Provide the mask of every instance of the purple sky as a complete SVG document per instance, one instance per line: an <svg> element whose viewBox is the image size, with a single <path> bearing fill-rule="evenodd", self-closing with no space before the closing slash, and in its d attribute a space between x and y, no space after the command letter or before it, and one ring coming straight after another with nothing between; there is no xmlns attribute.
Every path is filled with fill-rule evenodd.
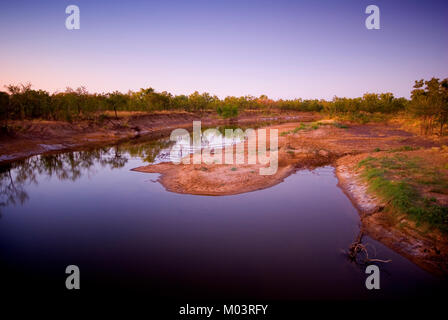
<svg viewBox="0 0 448 320"><path fill-rule="evenodd" d="M267 95L272 98L331 98L336 95L350 97L359 96L366 92L392 92L397 96L408 96L415 79L435 77L448 78L448 1L345 0L263 1L190 1L186 0L140 1L95 1L91 0L49 1L26 1L16 0L0 3L0 87L12 83L31 82L34 87L52 91L84 85L92 92L125 91L151 86L158 91L167 91L177 94L206 91L221 97L228 95ZM79 5L81 13L81 29L68 31L65 27L65 7L71 4ZM364 23L367 16L364 12L368 4L376 4L381 9L381 30L366 30Z"/></svg>

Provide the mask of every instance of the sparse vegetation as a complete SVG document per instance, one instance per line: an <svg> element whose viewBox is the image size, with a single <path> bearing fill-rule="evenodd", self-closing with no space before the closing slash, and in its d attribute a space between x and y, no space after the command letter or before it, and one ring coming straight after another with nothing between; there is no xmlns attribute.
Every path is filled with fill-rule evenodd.
<svg viewBox="0 0 448 320"><path fill-rule="evenodd" d="M422 159L398 153L392 156L374 157L368 157L358 163L358 169L362 169L361 176L368 182L369 190L377 195L387 203L386 209L392 215L396 215L405 214L412 219L416 221L417 225L426 224L433 228L435 227L445 233L448 233L448 207L438 204L436 198L426 196L422 192L424 185L430 185L436 187L439 193L444 192L448 187L448 181L437 168L426 165L424 165Z"/></svg>
<svg viewBox="0 0 448 320"><path fill-rule="evenodd" d="M80 119L96 119L106 112L112 112L117 120L119 111L148 112L164 110L170 111L179 110L192 112L215 111L224 119L236 118L241 111L254 109L261 110L268 116L272 110L314 111L322 113L345 122L365 123L370 122L383 122L400 112L418 119L421 124L421 134L431 134L436 128L439 135L443 135L448 119L448 78L441 81L436 78L426 81L422 80L416 81L410 100L403 98L397 98L391 93L367 93L358 98L347 98L335 97L331 101L294 99L290 100L271 100L265 94L257 98L252 96L245 96L237 97L231 96L221 99L206 92L202 93L196 92L189 95L173 95L165 91L157 93L153 88L141 89L135 92L122 93L117 91L109 93L89 93L85 87L80 87L76 89L68 88L63 92L56 92L52 94L43 90L35 90L31 88L31 84L10 85L6 87L8 92L0 92L0 121L2 130L8 129L8 120L21 119L31 119L62 120L70 122ZM335 121L334 126L340 128L347 128L346 124ZM316 123L311 125L311 129L316 129L322 124Z"/></svg>
<svg viewBox="0 0 448 320"><path fill-rule="evenodd" d="M225 119L234 118L236 118L238 115L238 107L233 105L225 105L223 106L218 106L216 110L219 116L220 116Z"/></svg>
<svg viewBox="0 0 448 320"><path fill-rule="evenodd" d="M420 147L415 147L409 146L405 145L407 146L404 146L397 148L389 150L388 152L394 152L409 151L418 150L419 148Z"/></svg>

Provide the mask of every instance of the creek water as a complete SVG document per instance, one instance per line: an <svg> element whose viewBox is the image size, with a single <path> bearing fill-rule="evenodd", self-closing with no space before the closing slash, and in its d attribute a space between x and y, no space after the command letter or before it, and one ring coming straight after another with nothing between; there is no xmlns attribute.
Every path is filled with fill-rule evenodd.
<svg viewBox="0 0 448 320"><path fill-rule="evenodd" d="M353 205L338 186L333 167L328 166L312 170L301 170L290 176L283 182L268 189L238 195L214 197L168 193L156 180L159 175L135 172L129 169L164 159L170 143L167 139L151 140L142 139L100 148L35 156L1 166L0 237L0 277L3 289L15 290L44 289L49 292L65 291L66 265L77 265L81 272L81 290L89 292L136 291L160 298L340 299L412 298L432 295L442 286L440 281L382 244L368 237L363 239L380 259L392 259L391 263L379 265L381 273L381 290L367 290L365 286L365 268L350 261L343 253L355 239L359 231L359 216Z"/></svg>

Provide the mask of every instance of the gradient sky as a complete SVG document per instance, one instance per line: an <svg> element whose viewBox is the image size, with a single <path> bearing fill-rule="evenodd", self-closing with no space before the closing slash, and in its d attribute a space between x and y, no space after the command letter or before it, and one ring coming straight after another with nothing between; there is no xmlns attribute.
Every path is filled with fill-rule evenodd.
<svg viewBox="0 0 448 320"><path fill-rule="evenodd" d="M177 94L188 94L196 90L210 92L223 98L227 95L266 94L272 98L320 98L331 99L334 95L352 97L359 96L366 92L392 92L397 96L408 96L415 79L435 77L448 78L448 1L347 0L245 1L222 0L192 1L186 0L112 1L74 0L43 1L1 0L0 5L0 88L9 83L31 82L33 87L53 91L84 85L92 92L125 91L151 86L158 91L167 91ZM368 4L376 4L381 10L381 30L366 30L364 23L367 16L364 12ZM81 29L68 31L65 27L65 7L74 3L80 7Z"/></svg>

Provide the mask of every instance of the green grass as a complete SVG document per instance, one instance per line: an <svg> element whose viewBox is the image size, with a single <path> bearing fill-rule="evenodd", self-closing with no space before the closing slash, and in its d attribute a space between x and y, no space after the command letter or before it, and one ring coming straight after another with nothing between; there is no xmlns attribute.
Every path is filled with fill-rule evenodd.
<svg viewBox="0 0 448 320"><path fill-rule="evenodd" d="M293 134L297 133L302 130L307 130L308 128L308 126L306 124L302 123L300 123L300 126L295 128L292 130L286 131L281 133L280 135L283 136L287 135L292 133Z"/></svg>
<svg viewBox="0 0 448 320"><path fill-rule="evenodd" d="M319 127L327 125L332 125L338 128L342 128L345 129L350 128L346 125L338 122L330 123L324 123L317 121L319 122L305 123L300 123L299 127L297 127L292 130L286 131L281 133L280 135L282 136L286 136L286 135L298 133L300 131L304 131L317 130Z"/></svg>
<svg viewBox="0 0 448 320"><path fill-rule="evenodd" d="M403 146L398 148L388 150L388 152L394 153L392 152L412 151L417 150L420 148L418 147L407 146Z"/></svg>
<svg viewBox="0 0 448 320"><path fill-rule="evenodd" d="M350 127L349 126L345 124L337 122L334 122L333 125L338 128L346 129Z"/></svg>
<svg viewBox="0 0 448 320"><path fill-rule="evenodd" d="M361 175L369 185L369 190L375 194L387 203L387 209L392 209L392 212L404 213L417 222L417 226L423 223L429 224L429 226L439 228L443 233L448 233L448 208L437 204L436 198L426 198L421 195L418 190L419 182L415 174L421 171L425 172L429 172L434 175L434 170L429 170L421 166L420 159L416 158L410 158L402 155L398 155L393 157L380 157L382 158L369 157L359 162L357 167L363 169Z"/></svg>
<svg viewBox="0 0 448 320"><path fill-rule="evenodd" d="M300 126L295 128L293 131L293 133L296 133L301 130L305 130L307 127L304 123L300 123Z"/></svg>

